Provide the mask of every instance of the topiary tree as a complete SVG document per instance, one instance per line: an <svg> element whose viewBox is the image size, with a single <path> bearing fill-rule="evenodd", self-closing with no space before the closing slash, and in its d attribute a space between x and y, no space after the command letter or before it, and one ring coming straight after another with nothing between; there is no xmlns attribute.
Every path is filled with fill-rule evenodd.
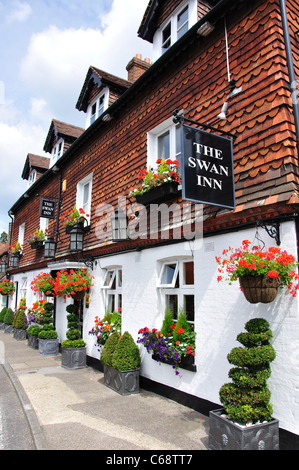
<svg viewBox="0 0 299 470"><path fill-rule="evenodd" d="M38 338L43 339L56 339L58 338L58 334L55 329L54 326L54 317L53 319L54 304L47 302L44 306L44 313L42 313L42 317L40 321L42 325L42 330L38 333Z"/></svg>
<svg viewBox="0 0 299 470"><path fill-rule="evenodd" d="M168 306L166 305L164 318L161 330L161 334L162 334L167 337L170 334L172 334L172 331L170 327L174 324L174 322L172 314Z"/></svg>
<svg viewBox="0 0 299 470"><path fill-rule="evenodd" d="M180 310L176 324L176 326L173 332L173 340L176 341L180 340L180 336L182 332L188 333L187 332L191 331L191 327L189 323L187 322L187 318L186 313L182 310Z"/></svg>
<svg viewBox="0 0 299 470"><path fill-rule="evenodd" d="M12 325L13 319L13 312L11 308L8 308L4 317L4 323L7 325Z"/></svg>
<svg viewBox="0 0 299 470"><path fill-rule="evenodd" d="M25 308L22 306L16 310L16 311L12 324L13 328L17 329L21 329L26 330L27 328L27 318L25 312Z"/></svg>
<svg viewBox="0 0 299 470"><path fill-rule="evenodd" d="M126 331L120 338L116 345L113 355L112 360L112 367L117 370L123 371L130 370L134 370L140 368L141 361L139 349L129 332Z"/></svg>
<svg viewBox="0 0 299 470"><path fill-rule="evenodd" d="M5 306L0 312L0 323L4 323L4 318L7 311L7 309Z"/></svg>
<svg viewBox="0 0 299 470"><path fill-rule="evenodd" d="M86 344L81 337L81 333L78 327L78 308L75 304L71 304L66 307L66 311L70 314L67 315L68 324L67 322L68 331L66 333L67 340L63 341L62 344L62 348L78 348L85 347Z"/></svg>
<svg viewBox="0 0 299 470"><path fill-rule="evenodd" d="M117 344L120 338L120 334L116 331L110 335L106 341L102 351L100 359L103 365L104 365L108 367L112 367L112 361L114 352Z"/></svg>
<svg viewBox="0 0 299 470"><path fill-rule="evenodd" d="M270 403L270 392L267 384L267 380L271 374L270 363L274 360L276 355L274 349L269 342L273 336L272 332L269 328L269 324L265 319L258 318L248 321L245 325L246 333L241 333L237 336L237 340L245 347L235 347L227 356L229 363L234 364L236 366L229 371L229 376L232 380L232 383L223 384L219 392L220 400L229 418L240 423L245 423L261 421L271 421L272 407Z"/></svg>

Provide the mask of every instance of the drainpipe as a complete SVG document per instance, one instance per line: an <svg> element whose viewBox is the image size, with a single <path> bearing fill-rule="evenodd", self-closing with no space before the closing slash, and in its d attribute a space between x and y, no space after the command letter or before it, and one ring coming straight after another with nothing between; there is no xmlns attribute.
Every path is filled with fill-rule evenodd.
<svg viewBox="0 0 299 470"><path fill-rule="evenodd" d="M297 82L295 74L291 45L288 23L286 4L285 0L280 0L280 5L284 37L286 53L288 69L289 73L290 84L290 88L293 106L293 110L295 122L296 134L297 149L297 153L299 153L299 104L298 99Z"/></svg>

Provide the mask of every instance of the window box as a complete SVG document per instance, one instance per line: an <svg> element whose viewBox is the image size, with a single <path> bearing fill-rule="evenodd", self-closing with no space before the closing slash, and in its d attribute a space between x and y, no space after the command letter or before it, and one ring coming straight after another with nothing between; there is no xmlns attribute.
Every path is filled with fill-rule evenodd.
<svg viewBox="0 0 299 470"><path fill-rule="evenodd" d="M32 250L33 249L39 249L43 247L44 246L44 242L42 241L36 241L30 244Z"/></svg>
<svg viewBox="0 0 299 470"><path fill-rule="evenodd" d="M179 193L179 187L178 183L167 183L155 188L154 188L149 191L144 193L145 194L136 195L137 202L143 205L146 205L151 203L162 202L178 197Z"/></svg>
<svg viewBox="0 0 299 470"><path fill-rule="evenodd" d="M192 355L188 355L186 356L182 356L181 361L178 365L178 367L182 369L191 371L192 372L196 372L196 366L194 363L194 356ZM165 360L160 358L160 356L156 354L152 354L152 359L158 362L171 365Z"/></svg>

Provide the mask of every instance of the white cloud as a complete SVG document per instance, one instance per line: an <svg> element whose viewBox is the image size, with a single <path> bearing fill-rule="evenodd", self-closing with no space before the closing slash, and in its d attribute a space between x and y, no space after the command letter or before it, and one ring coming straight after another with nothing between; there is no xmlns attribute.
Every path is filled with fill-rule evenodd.
<svg viewBox="0 0 299 470"><path fill-rule="evenodd" d="M18 0L14 0L12 3L12 9L8 15L6 16L6 20L10 23L17 21L18 22L23 22L27 20L31 14L32 12L31 6L26 2L22 2Z"/></svg>

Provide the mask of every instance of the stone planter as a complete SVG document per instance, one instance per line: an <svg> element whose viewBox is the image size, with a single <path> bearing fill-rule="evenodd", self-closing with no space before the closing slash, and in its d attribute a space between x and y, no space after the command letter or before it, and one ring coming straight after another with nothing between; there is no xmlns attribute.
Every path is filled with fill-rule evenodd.
<svg viewBox="0 0 299 470"><path fill-rule="evenodd" d="M81 347L83 348L62 348L62 367L73 369L85 368L86 366L86 347Z"/></svg>
<svg viewBox="0 0 299 470"><path fill-rule="evenodd" d="M58 355L59 351L59 340L57 339L40 339L40 337L38 341L39 345L39 354L43 356L51 356Z"/></svg>
<svg viewBox="0 0 299 470"><path fill-rule="evenodd" d="M269 422L247 426L242 426L235 423L223 416L221 416L225 411L222 409L209 412L209 422L210 426L209 437L209 450L279 450L279 424L278 420L274 419Z"/></svg>
<svg viewBox="0 0 299 470"><path fill-rule="evenodd" d="M6 325L2 322L0 322L0 330L4 330L5 326Z"/></svg>
<svg viewBox="0 0 299 470"><path fill-rule="evenodd" d="M137 202L143 205L146 205L152 203L164 202L173 198L177 197L179 193L178 188L178 183L166 183L158 187L154 188L147 192L141 195L137 195L136 198Z"/></svg>
<svg viewBox="0 0 299 470"><path fill-rule="evenodd" d="M5 323L4 329L4 333L11 334L13 333L14 329L12 326L13 325L6 325Z"/></svg>
<svg viewBox="0 0 299 470"><path fill-rule="evenodd" d="M245 297L247 301L254 304L259 302L264 303L270 303L277 297L278 289L281 284L280 278L269 278L268 276L258 275L256 276L246 276L239 278L239 282Z"/></svg>
<svg viewBox="0 0 299 470"><path fill-rule="evenodd" d="M15 328L13 333L13 337L17 340L19 341L24 340L26 340L27 335L27 331L23 329L19 329Z"/></svg>
<svg viewBox="0 0 299 470"><path fill-rule="evenodd" d="M28 335L28 345L30 348L35 350L39 348L39 340L37 336Z"/></svg>
<svg viewBox="0 0 299 470"><path fill-rule="evenodd" d="M104 365L104 384L118 393L122 395L127 395L139 393L139 373L140 369L124 371L119 371L113 368L114 367L109 367Z"/></svg>

